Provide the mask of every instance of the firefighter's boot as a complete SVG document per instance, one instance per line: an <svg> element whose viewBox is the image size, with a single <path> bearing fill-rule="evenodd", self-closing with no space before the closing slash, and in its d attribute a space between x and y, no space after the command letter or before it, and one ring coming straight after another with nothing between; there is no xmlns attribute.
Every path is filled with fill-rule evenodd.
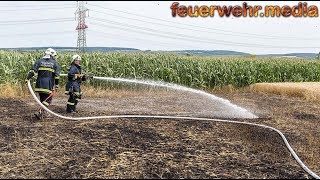
<svg viewBox="0 0 320 180"><path fill-rule="evenodd" d="M68 113L72 113L73 110L72 105L67 104L67 107L66 112Z"/></svg>
<svg viewBox="0 0 320 180"><path fill-rule="evenodd" d="M76 105L73 105L72 109L72 113L78 113L78 111L76 109Z"/></svg>

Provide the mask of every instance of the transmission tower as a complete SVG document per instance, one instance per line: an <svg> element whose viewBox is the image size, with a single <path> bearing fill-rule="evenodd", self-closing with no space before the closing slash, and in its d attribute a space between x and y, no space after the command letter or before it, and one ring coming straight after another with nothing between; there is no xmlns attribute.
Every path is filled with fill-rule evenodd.
<svg viewBox="0 0 320 180"><path fill-rule="evenodd" d="M83 51L84 53L86 46L86 31L85 29L89 27L85 24L86 13L89 9L84 6L85 2L83 1L77 1L77 9L75 13L76 16L76 20L78 20L78 23L76 29L78 31L77 48L78 51Z"/></svg>

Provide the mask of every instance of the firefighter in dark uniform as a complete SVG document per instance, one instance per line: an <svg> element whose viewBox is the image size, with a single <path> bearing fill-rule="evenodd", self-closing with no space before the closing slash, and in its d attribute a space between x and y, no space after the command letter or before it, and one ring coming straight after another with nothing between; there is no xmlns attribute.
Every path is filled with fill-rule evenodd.
<svg viewBox="0 0 320 180"><path fill-rule="evenodd" d="M68 81L66 84L65 94L70 96L69 97L67 104L66 112L69 113L77 113L76 108L78 102L81 98L82 93L81 90L80 86L82 81L86 81L88 77L86 74L82 74L82 70L80 64L81 58L80 56L76 54L77 55L73 55L71 65L68 71Z"/></svg>
<svg viewBox="0 0 320 180"><path fill-rule="evenodd" d="M36 73L38 75L37 76L35 88L35 92L38 92L40 97L40 102L47 107L51 104L52 98L51 93L59 88L59 80L60 72L59 65L56 60L56 58L57 54L55 50L51 48L48 48L45 52L45 56L35 62L28 74L27 77L28 80L32 78ZM35 113L35 116L40 119L41 119L43 114L42 109L40 107L39 112Z"/></svg>

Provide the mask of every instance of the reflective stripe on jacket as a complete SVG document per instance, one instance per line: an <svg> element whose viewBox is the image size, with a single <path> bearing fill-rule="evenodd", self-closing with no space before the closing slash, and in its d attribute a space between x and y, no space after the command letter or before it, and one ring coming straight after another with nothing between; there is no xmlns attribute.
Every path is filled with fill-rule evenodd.
<svg viewBox="0 0 320 180"><path fill-rule="evenodd" d="M71 88L73 92L81 93L80 85L82 80L82 78L79 78L75 75L80 74L81 74L81 66L76 64L72 63L69 69L68 74L68 82L66 84L65 94L69 94L69 90L70 92Z"/></svg>
<svg viewBox="0 0 320 180"><path fill-rule="evenodd" d="M51 93L53 89L55 84L58 85L59 81L60 71L58 63L53 59L51 58L42 58L35 62L35 63L31 69L30 71L32 71L38 74L36 82L35 90L36 92Z"/></svg>

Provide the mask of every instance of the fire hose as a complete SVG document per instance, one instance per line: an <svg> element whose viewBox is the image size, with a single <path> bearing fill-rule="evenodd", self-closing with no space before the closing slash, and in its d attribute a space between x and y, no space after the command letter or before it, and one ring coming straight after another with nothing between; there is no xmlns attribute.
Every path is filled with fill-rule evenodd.
<svg viewBox="0 0 320 180"><path fill-rule="evenodd" d="M123 118L148 118L169 119L178 119L191 120L210 121L221 122L226 123L241 124L260 127L272 130L278 133L281 137L286 146L290 152L291 154L297 162L303 169L306 172L314 178L316 179L320 179L320 177L306 166L297 155L288 142L286 138L283 134L282 132L275 128L269 126L258 124L253 123L236 121L219 119L201 118L197 117L193 117L171 116L161 116L139 115L125 115L107 116L103 116L81 117L69 117L58 114L52 111L42 104L35 94L33 90L29 79L27 82L28 88L31 94L38 104L45 110L51 114L60 118L68 120L83 120L102 119ZM104 79L104 77L98 77L94 76L91 78L96 79ZM116 80L112 78L111 78L107 78L111 80ZM67 76L64 74L62 74L62 76Z"/></svg>

